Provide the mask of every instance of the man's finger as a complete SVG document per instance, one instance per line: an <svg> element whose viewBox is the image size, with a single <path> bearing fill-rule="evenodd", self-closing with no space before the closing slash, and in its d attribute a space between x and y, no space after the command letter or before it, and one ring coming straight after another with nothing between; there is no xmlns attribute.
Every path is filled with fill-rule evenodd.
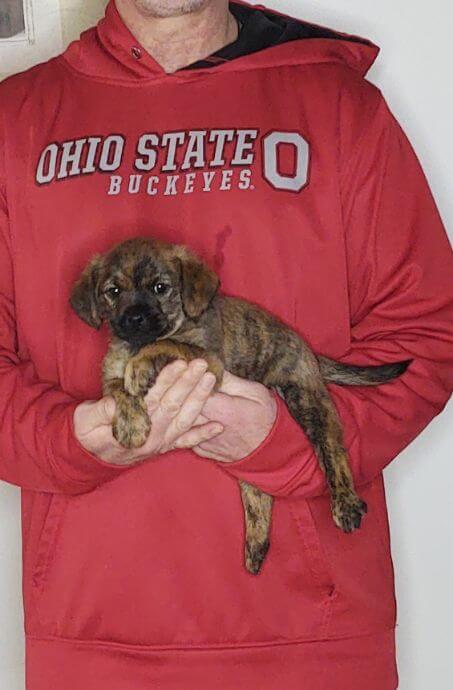
<svg viewBox="0 0 453 690"><path fill-rule="evenodd" d="M205 373L194 388L189 394L183 403L178 413L174 418L169 433L178 436L192 428L202 411L207 400L212 393L215 383L215 376L211 373Z"/></svg>
<svg viewBox="0 0 453 690"><path fill-rule="evenodd" d="M163 368L159 374L154 385L150 389L145 397L145 402L150 412L154 409L165 394L177 381L180 377L188 368L187 362L180 360L176 360Z"/></svg>
<svg viewBox="0 0 453 690"><path fill-rule="evenodd" d="M91 412L92 428L105 425L111 425L115 412L116 406L113 397L109 396L105 396L94 403Z"/></svg>
<svg viewBox="0 0 453 690"><path fill-rule="evenodd" d="M194 452L199 456L207 459L214 460L217 462L229 463L230 462L227 458L223 458L217 451L215 454L207 450L201 445L197 445L192 447L193 452Z"/></svg>
<svg viewBox="0 0 453 690"><path fill-rule="evenodd" d="M193 423L192 426L200 426L207 423L212 421L216 421L217 420L212 420L200 413Z"/></svg>
<svg viewBox="0 0 453 690"><path fill-rule="evenodd" d="M187 369L171 387L167 391L160 400L159 407L156 412L168 420L173 419L179 412L184 402L193 390L198 384L205 373L207 368L207 363L203 360L193 360L189 365Z"/></svg>
<svg viewBox="0 0 453 690"><path fill-rule="evenodd" d="M222 433L224 427L220 424L215 422L209 422L206 424L194 427L179 437L174 444L174 447L178 449L183 448L191 448L200 444L208 441Z"/></svg>

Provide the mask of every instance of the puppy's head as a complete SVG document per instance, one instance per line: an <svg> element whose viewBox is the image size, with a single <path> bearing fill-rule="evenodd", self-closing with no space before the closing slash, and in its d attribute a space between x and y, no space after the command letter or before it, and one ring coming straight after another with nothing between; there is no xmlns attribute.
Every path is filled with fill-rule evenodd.
<svg viewBox="0 0 453 690"><path fill-rule="evenodd" d="M107 321L114 334L134 347L140 347L176 333L188 319L196 319L207 309L219 286L219 280L216 274L185 248L177 245L171 245L145 238L136 238L119 244L106 254L95 256L85 269L73 289L70 300L73 309L86 323L95 328L99 328L103 321Z"/></svg>

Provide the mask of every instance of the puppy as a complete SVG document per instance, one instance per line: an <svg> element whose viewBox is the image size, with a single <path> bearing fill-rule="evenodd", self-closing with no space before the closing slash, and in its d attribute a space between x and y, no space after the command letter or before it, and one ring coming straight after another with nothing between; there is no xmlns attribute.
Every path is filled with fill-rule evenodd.
<svg viewBox="0 0 453 690"><path fill-rule="evenodd" d="M117 403L112 432L121 445L129 448L143 445L150 431L150 422L144 398L162 368L176 359L204 358L220 384L225 368L237 376L260 382L278 392L312 444L328 485L334 522L346 533L358 528L367 506L356 494L345 448L340 421L325 384L331 382L342 385L378 385L394 379L406 371L409 361L370 367L344 365L324 357L315 355L301 337L266 311L245 301L218 294L219 280L216 274L186 248L146 238L134 238L115 246L109 253L93 257L74 287L70 300L73 310L90 326L99 328L104 320L109 323L112 339L103 366L103 390L105 395L112 395ZM239 482L245 517L245 563L248 571L255 574L259 572L268 550L272 503L272 497L245 482Z"/></svg>

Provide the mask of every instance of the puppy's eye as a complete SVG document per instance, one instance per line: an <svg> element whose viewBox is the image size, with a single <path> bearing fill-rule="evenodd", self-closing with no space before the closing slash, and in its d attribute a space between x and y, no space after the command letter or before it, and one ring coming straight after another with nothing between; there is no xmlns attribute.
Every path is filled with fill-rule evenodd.
<svg viewBox="0 0 453 690"><path fill-rule="evenodd" d="M120 293L121 292L120 288L116 286L112 286L105 292L111 297L117 297Z"/></svg>
<svg viewBox="0 0 453 690"><path fill-rule="evenodd" d="M158 282L154 284L153 289L154 293L160 295L161 295L167 292L170 286L162 282Z"/></svg>

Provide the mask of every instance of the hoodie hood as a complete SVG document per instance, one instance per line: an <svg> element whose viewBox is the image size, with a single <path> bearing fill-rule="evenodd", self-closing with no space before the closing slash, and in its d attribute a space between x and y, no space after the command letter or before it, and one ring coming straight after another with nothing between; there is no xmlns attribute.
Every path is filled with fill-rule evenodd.
<svg viewBox="0 0 453 690"><path fill-rule="evenodd" d="M104 17L97 26L83 33L80 40L71 44L63 55L63 59L75 70L87 76L104 81L139 82L167 79L189 81L228 71L239 71L295 64L339 63L347 66L364 76L376 59L379 49L372 43L362 38L341 33L292 18L260 5L253 5L243 2L230 3L250 12L259 10L283 26L289 22L299 24L301 37L242 56L221 64L189 70L181 70L169 75L139 43L124 23L118 12L114 0L110 0Z"/></svg>

